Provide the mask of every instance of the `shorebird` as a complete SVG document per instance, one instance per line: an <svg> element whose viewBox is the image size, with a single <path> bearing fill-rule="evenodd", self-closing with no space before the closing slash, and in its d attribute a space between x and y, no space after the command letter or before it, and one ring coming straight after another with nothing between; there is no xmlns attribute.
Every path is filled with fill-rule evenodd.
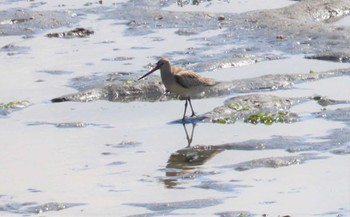
<svg viewBox="0 0 350 217"><path fill-rule="evenodd" d="M191 117L196 116L192 106L191 101L191 97L192 97L204 91L207 87L213 86L218 83L215 80L208 78L202 76L190 70L185 69L171 65L169 60L165 58L161 58L157 63L155 67L147 73L139 78L138 80L142 79L160 68L161 78L163 83L167 91L174 93L185 99L185 107L183 116L182 121L185 121L186 112L188 104L189 103L192 113Z"/></svg>

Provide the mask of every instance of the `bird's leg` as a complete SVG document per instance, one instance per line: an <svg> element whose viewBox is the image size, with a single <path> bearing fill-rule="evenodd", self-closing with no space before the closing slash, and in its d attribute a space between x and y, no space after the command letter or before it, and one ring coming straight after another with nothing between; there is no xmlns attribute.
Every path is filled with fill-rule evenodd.
<svg viewBox="0 0 350 217"><path fill-rule="evenodd" d="M192 128L190 140L188 146L190 147L191 144L193 139L194 129L196 125L195 123L192 123Z"/></svg>
<svg viewBox="0 0 350 217"><path fill-rule="evenodd" d="M196 116L196 115L193 109L190 98L188 98L188 101L190 105L192 112L191 118L192 117Z"/></svg>
<svg viewBox="0 0 350 217"><path fill-rule="evenodd" d="M188 103L186 98L185 103L185 107L182 121L184 122L185 121L185 117Z"/></svg>
<svg viewBox="0 0 350 217"><path fill-rule="evenodd" d="M192 138L189 137L185 123L183 123L184 131L185 129L186 138L188 142L188 146L189 148L192 141Z"/></svg>
<svg viewBox="0 0 350 217"><path fill-rule="evenodd" d="M184 131L185 129L186 138L188 142L188 146L189 148L191 144L193 139L194 129L196 125L193 123L192 124L192 128L191 135L189 136L185 123L183 123Z"/></svg>

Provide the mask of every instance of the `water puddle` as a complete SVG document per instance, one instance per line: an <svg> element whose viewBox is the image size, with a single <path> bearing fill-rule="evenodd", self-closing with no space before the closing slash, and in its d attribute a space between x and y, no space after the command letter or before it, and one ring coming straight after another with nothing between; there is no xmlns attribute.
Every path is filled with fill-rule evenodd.
<svg viewBox="0 0 350 217"><path fill-rule="evenodd" d="M208 1L200 1L180 0L175 1L177 2L163 8L166 10L173 11L203 11L207 12L226 13L242 13L250 11L259 10L279 8L285 7L293 4L296 2L289 0L285 0L281 1L277 0L274 0L266 2L262 2L258 0L248 0L232 1L228 0Z"/></svg>
<svg viewBox="0 0 350 217"><path fill-rule="evenodd" d="M316 73L321 71L325 71L333 69L339 69L348 67L350 65L339 63L335 63L326 61L305 59L303 55L297 55L291 56L282 59L261 62L257 64L253 64L245 66L234 68L221 69L214 72L207 72L202 75L213 76L219 80L225 81L229 81L237 79L242 79L258 77L260 76L274 74L284 74L307 73Z"/></svg>
<svg viewBox="0 0 350 217"><path fill-rule="evenodd" d="M350 24L350 17L348 16L345 17L334 23L334 25L339 26L349 26Z"/></svg>

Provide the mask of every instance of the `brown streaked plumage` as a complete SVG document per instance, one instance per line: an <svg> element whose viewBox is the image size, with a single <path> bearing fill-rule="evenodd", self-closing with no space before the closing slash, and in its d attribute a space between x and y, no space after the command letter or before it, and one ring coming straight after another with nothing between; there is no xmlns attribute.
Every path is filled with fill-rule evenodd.
<svg viewBox="0 0 350 217"><path fill-rule="evenodd" d="M179 95L185 98L186 102L185 103L185 108L183 118L184 122L185 118L188 103L189 103L192 111L191 117L195 116L195 114L191 102L190 98L193 96L198 94L202 92L207 88L211 86L214 86L217 82L212 79L204 77L190 70L185 69L174 66L171 66L170 61L165 58L161 58L153 69L138 79L139 80L147 76L157 70L160 69L162 81L167 91L169 91Z"/></svg>

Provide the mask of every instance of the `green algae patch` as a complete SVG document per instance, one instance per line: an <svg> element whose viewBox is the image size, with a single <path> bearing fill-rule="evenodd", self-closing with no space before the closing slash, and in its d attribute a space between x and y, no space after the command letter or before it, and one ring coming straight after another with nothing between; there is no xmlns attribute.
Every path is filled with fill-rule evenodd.
<svg viewBox="0 0 350 217"><path fill-rule="evenodd" d="M271 125L273 121L272 116L269 115L264 113L256 113L258 114L253 114L251 115L247 118L245 120L246 123L250 123L254 124L263 123L267 125Z"/></svg>
<svg viewBox="0 0 350 217"><path fill-rule="evenodd" d="M231 102L227 104L227 106L230 110L231 111L231 115L224 117L217 117L212 119L212 123L226 124L230 124L234 123L238 120L243 118L245 116L246 112L250 110L250 108L246 106L243 106L239 103L235 102Z"/></svg>
<svg viewBox="0 0 350 217"><path fill-rule="evenodd" d="M136 82L133 80L128 80L124 83L127 85L132 85Z"/></svg>
<svg viewBox="0 0 350 217"><path fill-rule="evenodd" d="M274 123L289 123L289 112L277 112L275 113L269 113L271 114L263 113L259 113L253 114L248 117L243 121L247 123L256 124L261 123L266 125L270 125Z"/></svg>
<svg viewBox="0 0 350 217"><path fill-rule="evenodd" d="M19 101L11 101L7 103L0 103L0 109L5 109L22 108L27 107L30 103L29 101L25 100L21 100Z"/></svg>
<svg viewBox="0 0 350 217"><path fill-rule="evenodd" d="M249 95L245 95L237 96L225 101L223 106L216 107L210 112L204 114L203 116L207 118L203 121L206 122L224 124L233 124L240 120L246 123L257 124L261 124L270 125L274 123L290 123L295 122L300 120L300 118L297 114L290 111L290 108L301 103L306 102L311 100L307 98L289 98L270 95L262 94L251 94Z"/></svg>
<svg viewBox="0 0 350 217"><path fill-rule="evenodd" d="M18 101L12 101L5 103L0 103L0 116L5 116L13 111L19 110L28 107L30 104L30 102L26 100L22 100Z"/></svg>
<svg viewBox="0 0 350 217"><path fill-rule="evenodd" d="M274 122L285 123L290 123L289 119L290 113L288 112L278 112L274 114Z"/></svg>
<svg viewBox="0 0 350 217"><path fill-rule="evenodd" d="M316 71L311 69L309 72L309 74L317 74L317 72Z"/></svg>
<svg viewBox="0 0 350 217"><path fill-rule="evenodd" d="M282 112L266 113L260 112L258 113L252 114L244 118L241 119L243 119L245 123L257 124L261 123L266 125L270 125L274 123L289 123L291 122L290 113L288 112ZM222 117L216 118L212 120L212 123L225 124L231 124L242 118L239 118L235 116L230 116L232 117Z"/></svg>
<svg viewBox="0 0 350 217"><path fill-rule="evenodd" d="M236 122L237 118L235 117L226 117L224 118L217 118L212 120L212 123L225 124L230 124Z"/></svg>
<svg viewBox="0 0 350 217"><path fill-rule="evenodd" d="M235 102L232 102L228 104L228 107L237 111L247 111L250 109L247 107L245 107L241 105L240 104Z"/></svg>

